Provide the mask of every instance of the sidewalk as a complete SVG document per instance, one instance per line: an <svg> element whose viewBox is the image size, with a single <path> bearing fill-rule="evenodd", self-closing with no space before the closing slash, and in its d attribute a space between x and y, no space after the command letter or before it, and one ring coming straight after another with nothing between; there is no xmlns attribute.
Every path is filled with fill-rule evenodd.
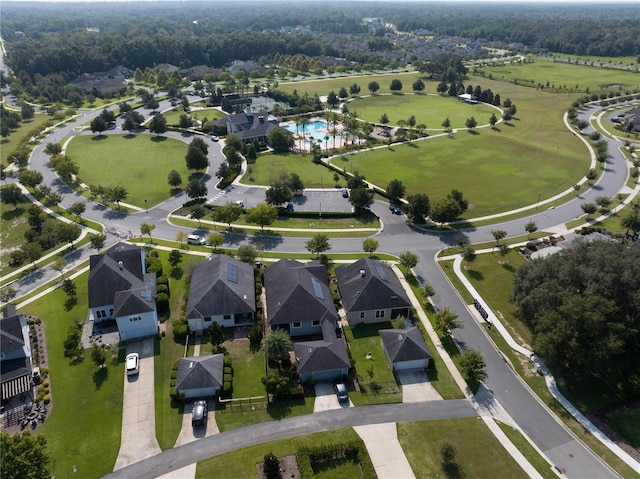
<svg viewBox="0 0 640 479"><path fill-rule="evenodd" d="M463 259L459 254L454 261L454 270L459 279L472 296L478 300L488 314L487 321L493 324L498 330L510 347L531 360L533 364L543 372L548 389L554 397L583 427L606 447L635 471L640 473L640 463L634 459L611 440L582 414L576 407L565 398L559 390L553 376L544 363L543 359L538 357L531 351L523 347L516 342L498 318L493 312L461 271L461 266Z"/></svg>

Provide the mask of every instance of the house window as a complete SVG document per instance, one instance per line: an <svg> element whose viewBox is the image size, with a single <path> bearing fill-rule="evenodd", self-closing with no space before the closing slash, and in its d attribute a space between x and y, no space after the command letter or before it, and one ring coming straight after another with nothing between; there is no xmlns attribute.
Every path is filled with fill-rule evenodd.
<svg viewBox="0 0 640 479"><path fill-rule="evenodd" d="M106 314L104 310L97 310L96 313L96 317L100 319L101 318L105 318L106 316Z"/></svg>
<svg viewBox="0 0 640 479"><path fill-rule="evenodd" d="M141 317L139 316L133 316L129 318L130 322L140 321L141 319Z"/></svg>
<svg viewBox="0 0 640 479"><path fill-rule="evenodd" d="M109 316L112 317L113 317L113 309L110 309L109 312Z"/></svg>
<svg viewBox="0 0 640 479"><path fill-rule="evenodd" d="M229 314L225 315L223 317L224 320L229 320L231 319L231 315Z"/></svg>
<svg viewBox="0 0 640 479"><path fill-rule="evenodd" d="M365 312L360 312L360 319L364 319L365 317Z"/></svg>
<svg viewBox="0 0 640 479"><path fill-rule="evenodd" d="M313 320L312 322L312 326L316 327L320 326L320 320Z"/></svg>
<svg viewBox="0 0 640 479"><path fill-rule="evenodd" d="M375 317L378 318L384 318L385 316L385 311L383 310L377 310L376 313Z"/></svg>
<svg viewBox="0 0 640 479"><path fill-rule="evenodd" d="M212 318L210 317L205 317L204 320L206 322L211 322L212 320Z"/></svg>
<svg viewBox="0 0 640 479"><path fill-rule="evenodd" d="M299 322L293 322L293 323L292 327L295 328L300 328L302 327L302 323L298 321Z"/></svg>

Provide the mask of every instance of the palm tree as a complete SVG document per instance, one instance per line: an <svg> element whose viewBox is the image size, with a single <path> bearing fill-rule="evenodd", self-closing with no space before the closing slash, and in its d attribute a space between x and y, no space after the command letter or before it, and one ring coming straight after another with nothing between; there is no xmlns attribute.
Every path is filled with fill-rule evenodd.
<svg viewBox="0 0 640 479"><path fill-rule="evenodd" d="M305 129L306 125L308 125L310 121L309 118L305 117L301 117L300 119L300 123L302 127L302 135L303 145L305 141Z"/></svg>
<svg viewBox="0 0 640 479"><path fill-rule="evenodd" d="M279 361L289 358L289 352L292 348L292 343L289 334L283 329L275 328L264 340L263 345L267 359Z"/></svg>

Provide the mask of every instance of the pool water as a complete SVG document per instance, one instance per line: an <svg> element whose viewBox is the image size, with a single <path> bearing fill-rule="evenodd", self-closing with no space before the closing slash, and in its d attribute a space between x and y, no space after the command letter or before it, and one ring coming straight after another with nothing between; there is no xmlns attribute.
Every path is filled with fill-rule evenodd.
<svg viewBox="0 0 640 479"><path fill-rule="evenodd" d="M329 132L330 129L326 121L320 120L314 120L305 125L304 132L305 137L312 137L316 140L324 140L325 136L329 136L333 140L333 136ZM296 129L295 123L291 124L287 124L281 125L283 128L295 134L297 133L302 136L302 127L301 123ZM336 134L336 139L340 139L340 136Z"/></svg>

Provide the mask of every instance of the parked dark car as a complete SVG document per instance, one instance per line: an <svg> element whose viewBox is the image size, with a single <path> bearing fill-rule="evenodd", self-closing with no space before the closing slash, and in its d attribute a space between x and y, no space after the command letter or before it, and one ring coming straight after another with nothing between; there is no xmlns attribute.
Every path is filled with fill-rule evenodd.
<svg viewBox="0 0 640 479"><path fill-rule="evenodd" d="M335 385L335 389L337 397L340 403L347 401L348 401L348 395L346 385L343 383L336 383Z"/></svg>
<svg viewBox="0 0 640 479"><path fill-rule="evenodd" d="M342 197L345 198L349 198L349 190L345 188L346 189L342 189Z"/></svg>
<svg viewBox="0 0 640 479"><path fill-rule="evenodd" d="M192 412L192 426L206 425L208 417L208 406L206 400L199 400L194 402Z"/></svg>

